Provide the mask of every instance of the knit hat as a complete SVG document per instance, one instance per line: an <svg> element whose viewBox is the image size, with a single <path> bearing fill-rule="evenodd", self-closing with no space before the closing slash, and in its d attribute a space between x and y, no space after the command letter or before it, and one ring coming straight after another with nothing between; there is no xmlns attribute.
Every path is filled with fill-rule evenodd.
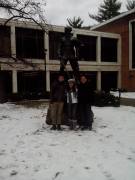
<svg viewBox="0 0 135 180"><path fill-rule="evenodd" d="M71 82L75 83L76 82L75 79L71 78L73 79L69 79L68 82Z"/></svg>

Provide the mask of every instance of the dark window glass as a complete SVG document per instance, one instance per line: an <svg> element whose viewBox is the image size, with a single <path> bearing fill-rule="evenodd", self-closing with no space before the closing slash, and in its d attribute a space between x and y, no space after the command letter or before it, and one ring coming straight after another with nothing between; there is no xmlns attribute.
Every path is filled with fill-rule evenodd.
<svg viewBox="0 0 135 180"><path fill-rule="evenodd" d="M50 74L50 88L52 86L53 82L55 82L58 78L59 72L57 71L51 71Z"/></svg>
<svg viewBox="0 0 135 180"><path fill-rule="evenodd" d="M117 88L117 81L118 73L116 72L102 72L101 75L101 84L102 90L108 91L112 88Z"/></svg>
<svg viewBox="0 0 135 180"><path fill-rule="evenodd" d="M134 51L135 47L135 22L133 22L132 25L132 68L135 68L135 49Z"/></svg>
<svg viewBox="0 0 135 180"><path fill-rule="evenodd" d="M45 76L45 72L41 71L35 72L37 71L30 71L32 72L28 71L30 72L18 72L18 92L21 93L25 93L23 94L31 92L38 93L45 92L46 82Z"/></svg>
<svg viewBox="0 0 135 180"><path fill-rule="evenodd" d="M80 47L79 52L80 57L79 60L84 61L96 61L96 46L97 38L92 36L80 35L77 36L77 37L80 43Z"/></svg>
<svg viewBox="0 0 135 180"><path fill-rule="evenodd" d="M12 92L12 72L10 71L0 71L0 100L2 98L6 98L8 94L11 94Z"/></svg>
<svg viewBox="0 0 135 180"><path fill-rule="evenodd" d="M58 32L54 32L50 31L49 34L49 59L52 60L58 60L59 59L58 55L58 51L62 37L63 37L64 33Z"/></svg>
<svg viewBox="0 0 135 180"><path fill-rule="evenodd" d="M11 55L11 48L10 33L10 27L2 26L0 26L0 57L10 57Z"/></svg>
<svg viewBox="0 0 135 180"><path fill-rule="evenodd" d="M104 62L117 62L117 47L118 41L117 39L107 38L101 38L101 61Z"/></svg>
<svg viewBox="0 0 135 180"><path fill-rule="evenodd" d="M29 58L40 59L44 59L45 56L44 51L44 32L40 30L29 29L23 28L16 28L16 49L17 57L20 58Z"/></svg>

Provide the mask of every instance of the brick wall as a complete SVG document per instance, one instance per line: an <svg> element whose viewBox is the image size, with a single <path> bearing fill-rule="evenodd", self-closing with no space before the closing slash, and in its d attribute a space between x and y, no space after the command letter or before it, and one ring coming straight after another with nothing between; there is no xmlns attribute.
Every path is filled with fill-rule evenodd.
<svg viewBox="0 0 135 180"><path fill-rule="evenodd" d="M121 35L122 41L122 88L126 88L129 91L135 91L135 70L131 71L129 69L129 21L135 19L135 13L134 13L120 19L105 25L94 30L98 31L105 32L117 33Z"/></svg>

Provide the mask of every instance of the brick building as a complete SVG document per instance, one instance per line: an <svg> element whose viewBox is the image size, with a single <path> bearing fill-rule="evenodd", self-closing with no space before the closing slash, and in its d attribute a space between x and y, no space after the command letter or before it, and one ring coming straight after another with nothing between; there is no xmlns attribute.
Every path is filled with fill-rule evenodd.
<svg viewBox="0 0 135 180"><path fill-rule="evenodd" d="M103 32L108 32L120 34L121 38L122 46L121 44L122 49L121 51L122 55L121 74L121 78L122 88L124 88L128 90L129 91L135 91L135 9L134 9L127 12L123 13L118 16L113 18L98 25L92 28L91 29L91 30Z"/></svg>
<svg viewBox="0 0 135 180"><path fill-rule="evenodd" d="M0 99L11 94L20 94L26 97L27 94L43 94L50 91L50 86L53 79L56 78L56 74L58 73L60 64L58 57L57 50L62 36L64 32L64 27L56 26L48 26L48 32L44 32L36 25L34 23L17 21L10 21L5 27L4 25L5 19L0 19ZM85 72L90 78L92 84L94 88L99 90L104 89L121 87L121 38L119 34L113 33L108 33L77 29L73 29L72 34L78 38L83 45L80 49L80 58L79 63L81 72ZM70 72L72 70L68 63L67 68Z"/></svg>

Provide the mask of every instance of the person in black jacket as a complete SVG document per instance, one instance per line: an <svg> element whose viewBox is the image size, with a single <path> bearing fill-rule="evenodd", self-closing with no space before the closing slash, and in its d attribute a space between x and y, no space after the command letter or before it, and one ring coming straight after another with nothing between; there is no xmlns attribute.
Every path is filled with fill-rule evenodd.
<svg viewBox="0 0 135 180"><path fill-rule="evenodd" d="M65 87L64 76L61 74L59 74L58 79L52 84L50 98L50 114L52 121L52 125L53 125L51 129L54 130L59 129L57 130L61 130L62 117L64 105L65 97Z"/></svg>
<svg viewBox="0 0 135 180"><path fill-rule="evenodd" d="M78 123L82 126L82 130L87 129L92 130L92 122L93 122L91 106L93 101L93 95L94 93L90 83L88 81L87 77L84 75L83 74L80 78L80 84L78 86L78 101L79 111L80 123Z"/></svg>

